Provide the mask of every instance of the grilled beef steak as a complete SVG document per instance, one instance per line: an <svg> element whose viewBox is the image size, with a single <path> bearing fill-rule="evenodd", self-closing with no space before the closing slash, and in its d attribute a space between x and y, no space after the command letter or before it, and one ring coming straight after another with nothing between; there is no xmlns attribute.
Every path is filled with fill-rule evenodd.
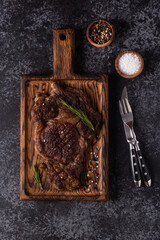
<svg viewBox="0 0 160 240"><path fill-rule="evenodd" d="M70 87L62 88L54 82L52 85L52 90L50 95L38 93L35 100L35 105L34 105L31 113L33 118L36 123L35 136L35 141L36 149L43 158L44 162L39 166L46 171L52 184L53 183L55 188L58 189L68 190L79 187L80 183L80 178L83 168L84 151L87 146L87 140L93 138L96 132L89 128L77 117L64 105L60 102L60 98L67 102L68 104L73 105L78 109L83 111L92 122L96 131L96 129L100 122L100 114L90 107L88 107L87 100L84 94L81 90L77 90Z"/></svg>
<svg viewBox="0 0 160 240"><path fill-rule="evenodd" d="M51 120L39 131L37 136L36 143L37 148L41 154L50 159L53 159L53 161L57 161L62 163L63 164L67 164L73 161L77 155L79 146L79 135L75 125L72 124L68 122L58 121L57 120L53 121Z"/></svg>

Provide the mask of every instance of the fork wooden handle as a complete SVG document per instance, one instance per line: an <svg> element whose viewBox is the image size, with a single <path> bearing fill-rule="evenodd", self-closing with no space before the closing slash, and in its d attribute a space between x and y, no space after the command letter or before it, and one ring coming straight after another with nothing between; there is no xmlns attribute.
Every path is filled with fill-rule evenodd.
<svg viewBox="0 0 160 240"><path fill-rule="evenodd" d="M129 145L130 147L130 153L131 161L132 173L134 182L136 186L136 187L140 187L141 185L141 178L140 171L139 167L138 160L135 147L134 145L130 143Z"/></svg>

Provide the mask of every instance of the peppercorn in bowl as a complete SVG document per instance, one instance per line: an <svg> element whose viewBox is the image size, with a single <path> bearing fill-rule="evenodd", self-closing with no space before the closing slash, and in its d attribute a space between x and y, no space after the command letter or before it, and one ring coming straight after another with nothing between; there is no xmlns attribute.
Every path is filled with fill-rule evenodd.
<svg viewBox="0 0 160 240"><path fill-rule="evenodd" d="M88 26L86 34L87 36L88 41L93 45L97 47L104 47L108 45L113 41L114 35L114 31L113 27L110 23L105 20L99 19L101 20L96 20L94 21Z"/></svg>

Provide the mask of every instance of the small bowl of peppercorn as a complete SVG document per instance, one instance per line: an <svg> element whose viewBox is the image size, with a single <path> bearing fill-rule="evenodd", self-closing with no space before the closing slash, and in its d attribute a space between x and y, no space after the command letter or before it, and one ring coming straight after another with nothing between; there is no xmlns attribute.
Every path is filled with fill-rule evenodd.
<svg viewBox="0 0 160 240"><path fill-rule="evenodd" d="M88 27L86 33L88 41L93 45L97 47L104 47L108 45L113 41L114 35L114 31L113 27L110 23L105 20L101 19L93 21Z"/></svg>

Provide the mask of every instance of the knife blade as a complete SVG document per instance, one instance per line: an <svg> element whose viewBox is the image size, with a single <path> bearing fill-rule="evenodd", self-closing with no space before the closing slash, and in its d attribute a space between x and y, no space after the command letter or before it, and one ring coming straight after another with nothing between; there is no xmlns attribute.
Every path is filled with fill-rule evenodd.
<svg viewBox="0 0 160 240"><path fill-rule="evenodd" d="M133 128L132 131L125 123L124 126L126 137L128 139L132 138L132 142L135 146L136 154L138 158L138 161L142 176L144 182L147 187L150 187L151 185L151 179L150 174L149 172L146 164L143 157L142 156L139 145L139 142L138 142ZM127 98L128 100L128 96L127 89L125 86L122 92L121 99Z"/></svg>

